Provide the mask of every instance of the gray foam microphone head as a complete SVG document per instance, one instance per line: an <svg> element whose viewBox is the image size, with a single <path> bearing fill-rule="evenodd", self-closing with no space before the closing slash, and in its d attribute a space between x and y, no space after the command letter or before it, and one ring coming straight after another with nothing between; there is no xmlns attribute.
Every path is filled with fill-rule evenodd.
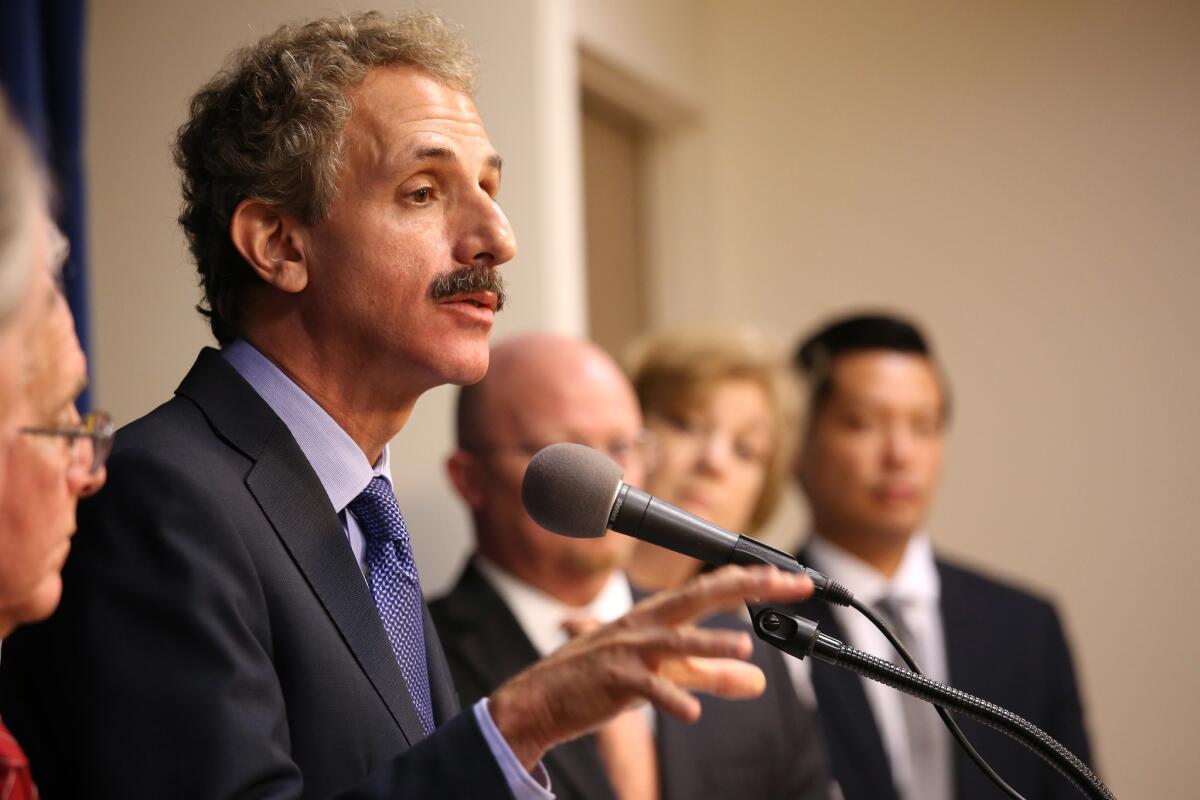
<svg viewBox="0 0 1200 800"><path fill-rule="evenodd" d="M534 456L526 470L522 486L522 501L528 513L540 525L550 531L563 535L582 538L602 537L607 533L609 515L621 484L623 470L604 454L580 444L561 443L547 446Z"/></svg>

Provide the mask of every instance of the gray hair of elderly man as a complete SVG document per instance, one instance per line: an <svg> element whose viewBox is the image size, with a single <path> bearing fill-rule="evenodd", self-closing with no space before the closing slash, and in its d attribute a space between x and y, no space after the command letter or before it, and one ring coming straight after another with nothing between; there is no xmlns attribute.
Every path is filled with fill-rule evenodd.
<svg viewBox="0 0 1200 800"><path fill-rule="evenodd" d="M14 116L4 96L0 93L0 332L9 324L23 297L29 276L30 253L33 243L31 238L35 229L32 221L44 199L42 181L30 143L19 123Z"/></svg>

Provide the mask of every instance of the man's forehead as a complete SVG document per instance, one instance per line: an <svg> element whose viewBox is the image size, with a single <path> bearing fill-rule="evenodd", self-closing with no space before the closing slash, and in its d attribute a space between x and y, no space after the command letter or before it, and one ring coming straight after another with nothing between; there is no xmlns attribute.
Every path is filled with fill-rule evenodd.
<svg viewBox="0 0 1200 800"><path fill-rule="evenodd" d="M489 161L495 153L473 102L469 96L441 82L429 74L411 67L386 67L372 70L362 84L351 93L353 109L346 136L354 147L366 147L382 159L388 161L417 159L440 150L466 157L480 157Z"/></svg>
<svg viewBox="0 0 1200 800"><path fill-rule="evenodd" d="M928 399L938 403L941 399L941 382L936 369L928 357L921 354L882 350L865 350L844 354L835 358L832 366L831 381L834 396L849 400L894 400ZM914 390L919 397L911 397Z"/></svg>

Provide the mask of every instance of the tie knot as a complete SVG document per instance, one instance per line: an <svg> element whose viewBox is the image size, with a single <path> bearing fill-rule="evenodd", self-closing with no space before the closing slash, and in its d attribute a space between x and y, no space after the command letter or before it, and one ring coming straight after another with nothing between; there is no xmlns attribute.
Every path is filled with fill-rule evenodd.
<svg viewBox="0 0 1200 800"><path fill-rule="evenodd" d="M891 624L903 624L904 614L907 604L904 598L889 593L881 596L872 604L877 611Z"/></svg>
<svg viewBox="0 0 1200 800"><path fill-rule="evenodd" d="M404 521L394 494L388 481L377 475L360 494L347 506L357 519L366 539L370 541L394 541L407 539L407 533Z"/></svg>
<svg viewBox="0 0 1200 800"><path fill-rule="evenodd" d="M895 594L887 593L880 596L873 604L877 609L887 612L896 612L903 608L904 604L903 600Z"/></svg>

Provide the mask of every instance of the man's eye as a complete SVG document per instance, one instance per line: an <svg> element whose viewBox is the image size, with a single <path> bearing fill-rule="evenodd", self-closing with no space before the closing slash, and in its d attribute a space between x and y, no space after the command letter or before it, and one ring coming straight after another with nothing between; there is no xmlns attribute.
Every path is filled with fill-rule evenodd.
<svg viewBox="0 0 1200 800"><path fill-rule="evenodd" d="M917 435L926 438L936 436L940 431L940 426L939 421L935 418L921 418L914 421L913 426L913 432Z"/></svg>
<svg viewBox="0 0 1200 800"><path fill-rule="evenodd" d="M427 203L431 199L432 189L429 187L423 187L411 193L410 196L416 203L421 204Z"/></svg>
<svg viewBox="0 0 1200 800"><path fill-rule="evenodd" d="M871 420L864 415L849 414L843 417L843 423L846 428L852 431L865 431L870 429L873 425Z"/></svg>

